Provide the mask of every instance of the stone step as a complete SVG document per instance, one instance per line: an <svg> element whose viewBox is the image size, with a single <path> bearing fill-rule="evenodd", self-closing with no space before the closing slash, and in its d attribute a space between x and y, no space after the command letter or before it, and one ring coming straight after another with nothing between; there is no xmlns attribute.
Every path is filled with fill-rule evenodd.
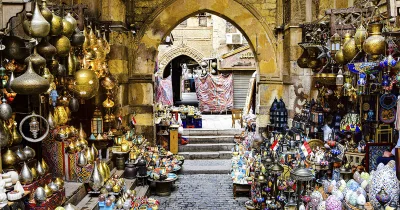
<svg viewBox="0 0 400 210"><path fill-rule="evenodd" d="M231 159L232 157L232 152L230 151L216 151L212 152L180 152L177 154L184 156L186 160L201 159Z"/></svg>
<svg viewBox="0 0 400 210"><path fill-rule="evenodd" d="M179 147L179 151L182 152L196 152L215 151L231 151L235 144L233 143L227 143L209 144L190 144L190 143L186 145L180 145Z"/></svg>
<svg viewBox="0 0 400 210"><path fill-rule="evenodd" d="M224 160L224 159L211 160L209 159L201 159L199 160L185 160L185 162L181 171L181 174L229 174L231 169L231 160L229 159Z"/></svg>
<svg viewBox="0 0 400 210"><path fill-rule="evenodd" d="M65 182L64 186L65 188L65 198L66 196L65 202L66 204L71 203L71 204L76 205L85 197L87 193L85 187L83 183L71 182Z"/></svg>
<svg viewBox="0 0 400 210"><path fill-rule="evenodd" d="M234 141L234 137L232 136L226 135L228 136L195 136L191 135L193 136L181 136L189 140L189 144L202 144L207 143L233 143Z"/></svg>
<svg viewBox="0 0 400 210"><path fill-rule="evenodd" d="M214 129L193 128L192 128L185 128L183 131L183 136L225 136L229 135L233 137L236 134L241 134L244 129L238 129L240 128L234 129L236 128L228 129L223 129L219 130L218 128Z"/></svg>

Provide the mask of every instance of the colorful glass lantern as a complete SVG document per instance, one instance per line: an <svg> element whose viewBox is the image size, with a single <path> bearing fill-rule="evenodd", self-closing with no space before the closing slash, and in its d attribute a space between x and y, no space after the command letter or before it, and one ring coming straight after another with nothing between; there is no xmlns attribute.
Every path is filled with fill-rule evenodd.
<svg viewBox="0 0 400 210"><path fill-rule="evenodd" d="M334 54L341 49L341 38L339 34L337 33L336 33L331 37L330 42L331 40L331 49L330 49L332 54Z"/></svg>
<svg viewBox="0 0 400 210"><path fill-rule="evenodd" d="M344 84L344 79L342 69L340 68L336 77L336 86L343 86Z"/></svg>
<svg viewBox="0 0 400 210"><path fill-rule="evenodd" d="M99 108L97 106L93 114L93 116L91 122L91 134L92 132L91 138L95 137L94 135L102 134L103 132L103 121L102 114Z"/></svg>
<svg viewBox="0 0 400 210"><path fill-rule="evenodd" d="M50 97L52 102L53 107L57 106L56 105L57 99L59 95L58 94L56 90L52 90L50 93Z"/></svg>

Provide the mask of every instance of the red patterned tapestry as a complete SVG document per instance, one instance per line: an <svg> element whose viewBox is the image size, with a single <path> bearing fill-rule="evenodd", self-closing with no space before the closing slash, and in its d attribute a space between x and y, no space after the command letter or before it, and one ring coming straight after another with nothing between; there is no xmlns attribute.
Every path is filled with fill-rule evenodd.
<svg viewBox="0 0 400 210"><path fill-rule="evenodd" d="M160 77L155 77L157 78L156 85L157 85L156 90L156 102L165 105L173 105L173 96L172 81L171 76L168 76L168 77L164 79Z"/></svg>
<svg viewBox="0 0 400 210"><path fill-rule="evenodd" d="M223 112L229 110L233 108L233 79L232 74L224 74L214 75L208 74L203 77L199 77L195 78L196 92L199 102L199 107L202 112Z"/></svg>

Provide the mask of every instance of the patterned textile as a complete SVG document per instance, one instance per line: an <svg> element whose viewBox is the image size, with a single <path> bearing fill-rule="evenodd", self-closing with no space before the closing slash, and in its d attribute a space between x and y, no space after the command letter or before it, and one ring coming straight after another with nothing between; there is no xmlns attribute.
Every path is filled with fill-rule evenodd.
<svg viewBox="0 0 400 210"><path fill-rule="evenodd" d="M89 165L85 167L80 167L76 165L79 153L71 154L66 153L65 150L68 146L68 141L62 142L53 140L55 139L48 138L48 139L43 140L42 149L43 147L43 157L51 170L53 176L58 177L64 177L68 181L75 181L78 179L82 182L87 182L90 176L93 169L93 165Z"/></svg>
<svg viewBox="0 0 400 210"><path fill-rule="evenodd" d="M208 74L202 78L198 77L195 79L196 91L197 97L199 101L199 107L202 112L221 112L229 110L233 107L233 79L232 74L224 75L223 74L215 75Z"/></svg>
<svg viewBox="0 0 400 210"><path fill-rule="evenodd" d="M164 79L160 77L157 77L156 80L156 102L165 105L173 105L173 94L172 81L171 76L168 76L168 77Z"/></svg>

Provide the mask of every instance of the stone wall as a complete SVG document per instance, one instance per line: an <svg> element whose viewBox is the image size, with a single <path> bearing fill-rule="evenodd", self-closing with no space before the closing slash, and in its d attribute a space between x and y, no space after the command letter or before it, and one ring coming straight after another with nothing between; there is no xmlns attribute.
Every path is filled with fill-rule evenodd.
<svg viewBox="0 0 400 210"><path fill-rule="evenodd" d="M127 0L127 4L129 4L132 11L127 12L134 17L132 22L135 26L138 29L142 28L145 23L146 19L159 8L164 8L175 0ZM276 0L239 0L244 4L248 4L252 6L257 9L257 11L272 28L274 28L276 24Z"/></svg>

